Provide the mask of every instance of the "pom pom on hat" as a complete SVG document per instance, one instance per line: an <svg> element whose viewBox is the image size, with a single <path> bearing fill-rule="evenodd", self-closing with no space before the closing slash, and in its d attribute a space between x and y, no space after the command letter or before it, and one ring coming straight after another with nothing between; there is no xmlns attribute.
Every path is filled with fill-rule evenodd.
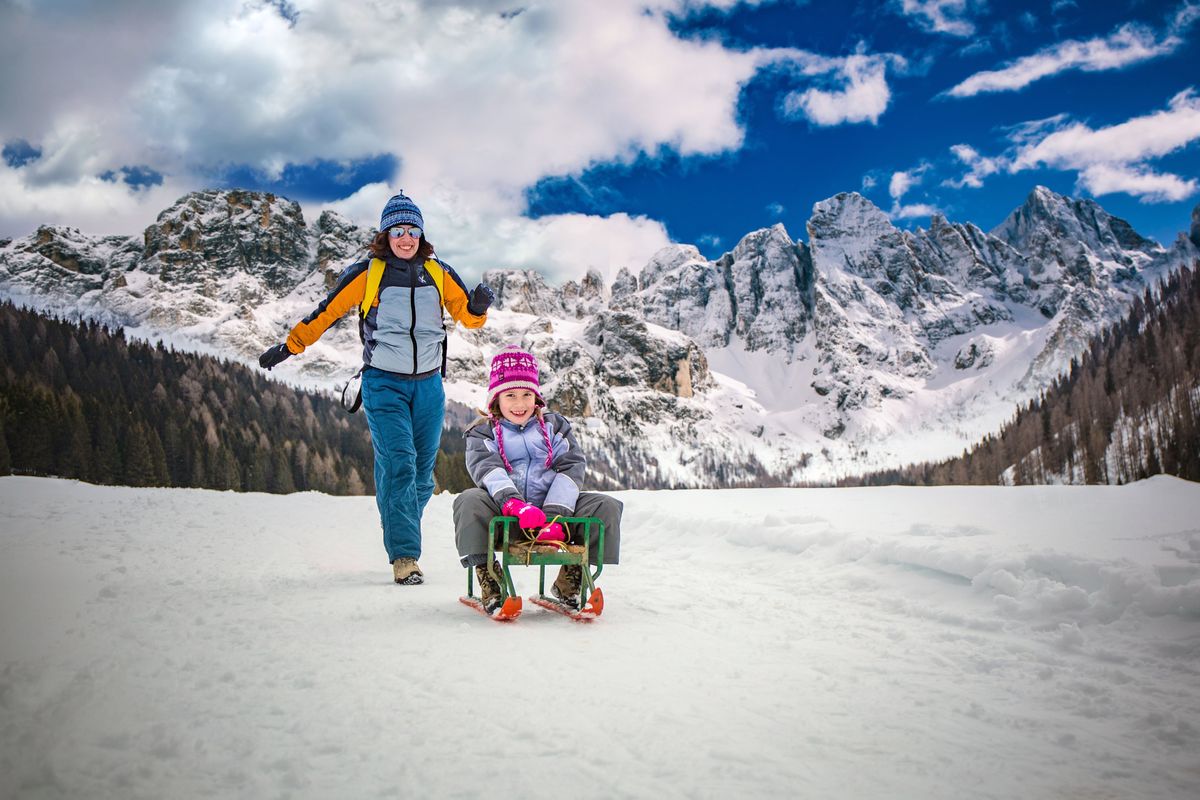
<svg viewBox="0 0 1200 800"><path fill-rule="evenodd" d="M532 391L541 405L545 404L540 390L538 365L533 355L514 345L503 348L492 360L486 407L490 408L497 396L503 392L514 389L527 389Z"/></svg>
<svg viewBox="0 0 1200 800"><path fill-rule="evenodd" d="M389 199L381 215L379 231L385 231L396 225L412 225L424 229L423 217L419 208L413 201L401 192Z"/></svg>

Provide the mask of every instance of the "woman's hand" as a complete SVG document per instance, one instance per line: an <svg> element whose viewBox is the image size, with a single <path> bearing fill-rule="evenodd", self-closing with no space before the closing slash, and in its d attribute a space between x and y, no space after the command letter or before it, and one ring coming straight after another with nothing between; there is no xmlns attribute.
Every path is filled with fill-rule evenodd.
<svg viewBox="0 0 1200 800"><path fill-rule="evenodd" d="M480 316L486 313L486 312L494 300L494 293L489 287L480 282L471 293L467 308L468 312L476 316Z"/></svg>
<svg viewBox="0 0 1200 800"><path fill-rule="evenodd" d="M269 370L283 361L292 355L291 351L287 347L286 343L281 343L269 348L260 355L259 363L262 368Z"/></svg>

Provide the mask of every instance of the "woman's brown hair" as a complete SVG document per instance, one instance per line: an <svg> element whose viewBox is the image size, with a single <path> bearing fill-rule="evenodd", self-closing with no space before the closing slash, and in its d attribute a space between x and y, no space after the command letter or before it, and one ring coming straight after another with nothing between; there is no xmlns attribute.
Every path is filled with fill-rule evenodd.
<svg viewBox="0 0 1200 800"><path fill-rule="evenodd" d="M383 259L389 256L394 256L389 244L389 236L386 230L377 233L368 247L371 257ZM422 234L415 257L425 261L434 255L434 246Z"/></svg>

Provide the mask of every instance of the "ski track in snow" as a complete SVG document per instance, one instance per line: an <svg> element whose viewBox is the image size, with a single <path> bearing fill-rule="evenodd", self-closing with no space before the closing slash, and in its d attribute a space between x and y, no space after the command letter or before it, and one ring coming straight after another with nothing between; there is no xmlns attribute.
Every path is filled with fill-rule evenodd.
<svg viewBox="0 0 1200 800"><path fill-rule="evenodd" d="M604 569L605 614L593 624L577 624L531 606L515 624L495 624L456 602L466 583L453 549L449 494L434 497L424 519L424 587L394 587L382 548L374 499L98 487L58 479L0 478L0 797L480 797L496 790L515 797L710 797L1181 798L1200 791L1200 486L1164 477L1126 487L926 488L627 492L622 564ZM536 569L515 567L522 595L536 590Z"/></svg>

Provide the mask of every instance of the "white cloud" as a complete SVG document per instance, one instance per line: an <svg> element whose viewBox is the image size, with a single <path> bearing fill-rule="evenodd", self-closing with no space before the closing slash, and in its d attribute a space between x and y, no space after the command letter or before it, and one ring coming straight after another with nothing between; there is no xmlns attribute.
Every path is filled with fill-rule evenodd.
<svg viewBox="0 0 1200 800"><path fill-rule="evenodd" d="M1196 179L1183 179L1176 175L1155 173L1144 167L1115 164L1095 164L1084 169L1080 174L1079 182L1094 195L1125 193L1140 197L1145 202L1171 202L1184 200L1198 192L1198 183Z"/></svg>
<svg viewBox="0 0 1200 800"><path fill-rule="evenodd" d="M669 240L660 222L623 215L526 218L526 190L546 176L578 174L591 166L672 152L685 158L716 156L738 150L745 142L737 105L743 87L763 68L782 69L811 88L793 95L792 110L819 125L877 121L890 101L885 69L905 67L899 57L859 53L840 59L789 49L729 49L713 39L683 39L672 34L667 15L705 7L730 10L739 0L570 0L519 7L506 0L376 2L205 0L162 4L151 0L117 0L101 5L7 4L0 2L0 143L20 138L41 149L42 157L17 169L0 165L0 234L22 235L39 223L74 225L94 233L137 233L181 194L203 187L229 166L246 166L277 177L286 166L325 161L347 163L392 154L400 166L387 185L373 184L331 205L362 224L374 225L385 199L401 186L421 203L446 257L485 258L488 266L536 266L552 278L577 277L588 265L642 262ZM140 190L94 177L135 163L163 173L163 184Z"/></svg>
<svg viewBox="0 0 1200 800"><path fill-rule="evenodd" d="M1166 109L1095 130L1083 123L1069 121L1061 115L1014 126L1009 136L1013 146L1001 156L985 157L966 144L951 148L957 159L971 168L960 180L945 182L949 186L978 188L986 177L1003 170L1013 174L1026 170L1045 168L1077 172L1078 185L1097 196L1120 192L1138 197L1144 202L1180 201L1194 195L1200 187L1196 179L1156 171L1151 165L1152 161L1180 150L1200 140L1200 98L1190 89L1173 96Z"/></svg>
<svg viewBox="0 0 1200 800"><path fill-rule="evenodd" d="M892 219L900 219L929 216L937 212L937 207L924 203L903 204L902 199L914 187L922 182L924 174L930 170L932 165L926 163L907 171L897 171L893 173L889 181L889 194L894 202L888 213Z"/></svg>
<svg viewBox="0 0 1200 800"><path fill-rule="evenodd" d="M975 31L975 26L969 16L979 4L965 0L901 0L900 8L903 15L913 18L924 30L962 37L971 36Z"/></svg>
<svg viewBox="0 0 1200 800"><path fill-rule="evenodd" d="M525 190L547 175L576 174L597 163L630 162L641 155L715 156L742 148L744 131L736 110L741 89L762 68L796 56L793 51L733 50L713 40L682 39L672 34L664 13L698 5L692 0L573 0L519 8L501 0L383 3L296 0L294 19L285 18L275 5L237 0L200 0L173 4L128 0L71 10L0 3L0 142L21 138L42 149L43 157L16 170L0 165L0 233L23 235L36 223L71 224L98 233L137 233L180 194L206 186L211 174L231 165L249 165L270 174L319 159L346 162L393 153L401 166L388 186L370 186L337 205L362 224L376 224L379 209L393 189L403 187L422 204L446 254L487 255L488 266L539 264L550 277L576 277L593 262L643 261L668 240L661 223L622 215L525 218ZM833 59L824 72L835 74L844 62L849 83L841 98L815 94L811 104L821 119L877 120L880 100L865 100L855 81L869 82L886 107L886 82L855 62ZM146 164L166 176L163 185L137 191L93 176L131 164ZM730 9L736 0L718 0L705 5Z"/></svg>
<svg viewBox="0 0 1200 800"><path fill-rule="evenodd" d="M908 192L911 187L919 183L921 179L917 172L894 172L889 182L889 194L893 200L898 201Z"/></svg>
<svg viewBox="0 0 1200 800"><path fill-rule="evenodd" d="M841 59L833 59L800 53L795 56L796 64L805 75L825 75L832 86L828 88L813 88L787 94L782 105L785 115L792 117L803 116L816 125L826 126L868 122L875 124L888 107L892 95L885 75L889 64L903 68L905 61L895 55L858 53Z"/></svg>
<svg viewBox="0 0 1200 800"><path fill-rule="evenodd" d="M889 212L889 217L893 219L904 219L925 217L929 217L941 212L936 206L929 204L919 203L908 205L896 205Z"/></svg>
<svg viewBox="0 0 1200 800"><path fill-rule="evenodd" d="M1000 69L976 73L945 92L948 96L962 98L990 92L1015 91L1043 78L1071 70L1094 72L1118 69L1175 52L1185 42L1181 35L1200 15L1195 6L1184 5L1173 17L1161 35L1144 25L1136 23L1123 24L1106 37L1061 42L1014 61Z"/></svg>
<svg viewBox="0 0 1200 800"><path fill-rule="evenodd" d="M772 202L767 205L765 209L770 216L777 218L782 218L786 212L786 208L782 203L776 202Z"/></svg>
<svg viewBox="0 0 1200 800"><path fill-rule="evenodd" d="M1006 166L1002 159L984 157L973 148L965 144L959 144L951 147L951 151L959 161L971 168L960 179L943 181L943 185L959 188L965 187L976 188L981 188L985 178L1000 171Z"/></svg>
<svg viewBox="0 0 1200 800"><path fill-rule="evenodd" d="M1094 130L1082 123L1072 123L1037 140L1023 145L1012 160L1009 171L1014 172L1043 165L1051 168L1081 170L1097 164L1135 164L1173 152L1200 138L1200 100L1191 89L1172 98L1167 109L1111 126Z"/></svg>

